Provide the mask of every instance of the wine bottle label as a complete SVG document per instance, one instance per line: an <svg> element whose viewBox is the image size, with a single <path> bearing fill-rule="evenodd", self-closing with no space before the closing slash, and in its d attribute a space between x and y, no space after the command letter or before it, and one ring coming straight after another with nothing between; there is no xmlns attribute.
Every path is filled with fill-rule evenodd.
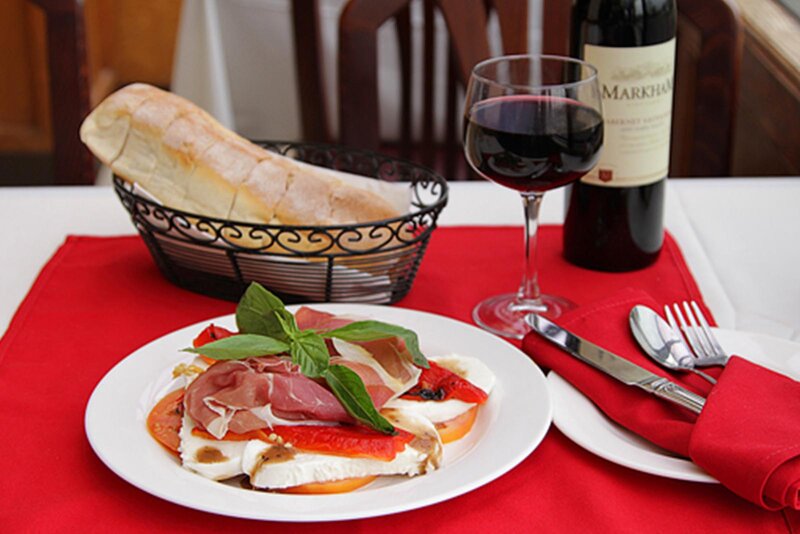
<svg viewBox="0 0 800 534"><path fill-rule="evenodd" d="M600 159L596 167L581 179L584 183L612 187L626 187L646 185L664 178L668 174L674 73L675 38L660 44L640 47L610 47L585 44L584 59L598 69L598 78L602 99L604 122L604 144Z"/></svg>

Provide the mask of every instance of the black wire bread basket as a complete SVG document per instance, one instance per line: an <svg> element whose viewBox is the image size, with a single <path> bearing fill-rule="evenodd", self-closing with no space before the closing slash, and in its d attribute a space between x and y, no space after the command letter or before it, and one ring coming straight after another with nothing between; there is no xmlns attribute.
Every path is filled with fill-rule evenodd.
<svg viewBox="0 0 800 534"><path fill-rule="evenodd" d="M237 301L251 281L259 282L287 302L354 302L380 304L393 303L404 297L411 287L440 213L448 199L447 180L429 169L410 162L371 152L331 145L277 142L257 142L264 148L310 164L387 181L408 183L411 211L399 217L361 224L329 226L291 226L245 223L203 216L165 207L132 184L115 175L114 188L163 275L174 284L192 291L228 300Z"/></svg>

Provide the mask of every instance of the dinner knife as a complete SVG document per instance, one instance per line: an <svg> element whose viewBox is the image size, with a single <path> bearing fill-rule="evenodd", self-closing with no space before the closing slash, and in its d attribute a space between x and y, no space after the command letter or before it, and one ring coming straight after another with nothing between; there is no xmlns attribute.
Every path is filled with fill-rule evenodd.
<svg viewBox="0 0 800 534"><path fill-rule="evenodd" d="M600 370L627 385L638 387L648 392L699 414L705 403L704 398L670 381L602 348L595 344L569 332L556 324L537 314L529 314L526 318L526 322L539 334L568 353Z"/></svg>

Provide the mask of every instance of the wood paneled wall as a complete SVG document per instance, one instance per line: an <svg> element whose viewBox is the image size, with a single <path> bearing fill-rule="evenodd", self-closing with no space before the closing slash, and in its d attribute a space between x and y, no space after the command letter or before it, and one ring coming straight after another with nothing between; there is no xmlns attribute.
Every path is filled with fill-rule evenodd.
<svg viewBox="0 0 800 534"><path fill-rule="evenodd" d="M0 4L0 83L0 151L27 152L49 151L51 130L49 111L49 98L43 13L23 0L8 0Z"/></svg>
<svg viewBox="0 0 800 534"><path fill-rule="evenodd" d="M104 70L112 72L117 85L122 85L135 81L143 81L167 88L170 83L174 51L180 13L181 0L142 1L138 0L85 0L85 11L89 57L90 75L96 75Z"/></svg>
<svg viewBox="0 0 800 534"><path fill-rule="evenodd" d="M772 0L738 0L745 23L745 43L741 69L740 97L735 136L732 174L739 176L759 176L800 175L800 20Z"/></svg>
<svg viewBox="0 0 800 534"><path fill-rule="evenodd" d="M91 99L94 104L116 88L132 81L144 81L164 87L169 86L181 4L181 0L142 1L138 0L84 0L84 9ZM46 154L52 147L45 22L42 12L28 0L3 0L0 4L0 158Z"/></svg>
<svg viewBox="0 0 800 534"><path fill-rule="evenodd" d="M778 175L800 175L800 75L800 22L773 0L738 0L746 28L744 57L742 62L739 107L736 121L732 174L743 176ZM115 88L133 81L144 81L164 87L169 87L176 36L182 0L84 0L84 7L91 100L96 103ZM25 161L45 155L51 150L50 97L48 86L45 22L42 13L28 0L1 0L0 5L0 185L12 174L2 163L9 158L20 157ZM685 31L683 53L691 56L694 51L691 31ZM684 116L675 121L691 121L694 117ZM689 150L690 146L676 146L679 152Z"/></svg>

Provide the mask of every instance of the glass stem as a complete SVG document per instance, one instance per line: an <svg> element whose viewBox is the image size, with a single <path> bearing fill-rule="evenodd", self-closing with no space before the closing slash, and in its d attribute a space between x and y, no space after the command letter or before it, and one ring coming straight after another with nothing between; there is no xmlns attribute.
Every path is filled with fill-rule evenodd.
<svg viewBox="0 0 800 534"><path fill-rule="evenodd" d="M543 312L547 309L540 299L541 294L538 283L538 276L537 245L540 207L543 195L540 191L531 193L523 193L522 197L525 216L525 251L523 277L517 296L517 301L513 308L529 311Z"/></svg>

